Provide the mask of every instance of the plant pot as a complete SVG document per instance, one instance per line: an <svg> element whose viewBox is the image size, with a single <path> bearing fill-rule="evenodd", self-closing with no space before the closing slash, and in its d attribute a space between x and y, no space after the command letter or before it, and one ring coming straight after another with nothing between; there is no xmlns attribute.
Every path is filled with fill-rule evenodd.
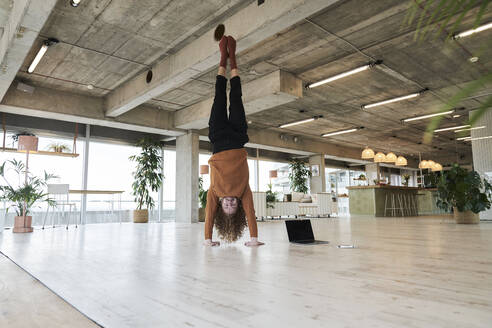
<svg viewBox="0 0 492 328"><path fill-rule="evenodd" d="M467 211L463 212L459 211L455 206L453 209L453 214L457 224L478 224L480 220L479 215L471 211Z"/></svg>
<svg viewBox="0 0 492 328"><path fill-rule="evenodd" d="M33 228L31 227L32 221L32 216L15 216L14 220L15 219L13 231L15 233L24 233L33 232Z"/></svg>
<svg viewBox="0 0 492 328"><path fill-rule="evenodd" d="M204 222L205 220L205 208L199 208L198 211L198 221L200 222Z"/></svg>
<svg viewBox="0 0 492 328"><path fill-rule="evenodd" d="M134 210L133 213L133 222L136 223L147 223L148 221L148 210L146 209L142 209L144 210Z"/></svg>

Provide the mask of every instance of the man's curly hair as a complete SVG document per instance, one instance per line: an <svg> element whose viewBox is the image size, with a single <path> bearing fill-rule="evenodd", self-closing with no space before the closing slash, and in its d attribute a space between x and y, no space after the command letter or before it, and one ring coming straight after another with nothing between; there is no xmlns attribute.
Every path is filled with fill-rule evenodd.
<svg viewBox="0 0 492 328"><path fill-rule="evenodd" d="M214 220L214 224L217 230L219 237L224 240L228 242L233 242L239 239L242 235L243 231L247 225L245 213L240 199L238 199L238 208L235 214L229 215L224 212L221 205L221 202L218 202L218 206Z"/></svg>

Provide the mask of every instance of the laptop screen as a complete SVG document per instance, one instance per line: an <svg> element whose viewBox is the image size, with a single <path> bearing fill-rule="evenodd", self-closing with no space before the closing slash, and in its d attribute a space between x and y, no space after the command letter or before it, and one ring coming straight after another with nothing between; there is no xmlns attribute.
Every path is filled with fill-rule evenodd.
<svg viewBox="0 0 492 328"><path fill-rule="evenodd" d="M295 241L299 241L310 240L314 241L314 236L310 220L287 220L285 221L289 239L291 242Z"/></svg>

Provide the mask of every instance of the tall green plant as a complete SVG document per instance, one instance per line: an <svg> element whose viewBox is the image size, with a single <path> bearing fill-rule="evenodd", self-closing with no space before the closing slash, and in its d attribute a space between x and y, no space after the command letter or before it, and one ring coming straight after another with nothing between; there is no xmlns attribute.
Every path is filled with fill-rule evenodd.
<svg viewBox="0 0 492 328"><path fill-rule="evenodd" d="M443 35L445 36L445 46L454 41L453 36L463 29L463 19L470 13L475 11L473 29L479 26L491 0L476 1L478 0L410 0L410 5L402 25L412 25L415 21L417 23L414 35L414 40L419 43L433 36L436 38ZM483 75L477 79L469 83L462 89L444 103L439 112L445 112L458 106L458 104L492 82L492 73L485 71ZM492 109L492 95L489 95L482 101L480 106L469 119L468 124L473 126L484 114L488 110ZM432 119L427 127L424 137L424 141L429 144L432 140L434 131L439 125L443 117L438 115ZM491 40L489 39L488 44L484 44L481 51L485 50L491 46ZM479 57L481 53L474 53L473 55Z"/></svg>
<svg viewBox="0 0 492 328"><path fill-rule="evenodd" d="M266 200L267 208L274 208L274 205L272 205L276 202L277 198L277 192L273 192L271 183L268 184L268 189L266 192Z"/></svg>
<svg viewBox="0 0 492 328"><path fill-rule="evenodd" d="M477 213L491 208L492 194L492 185L485 179L481 178L479 174L475 171L468 171L457 164L453 164L451 170L443 172L437 186L438 190L436 203L439 208L449 211L452 207L456 207L461 212L470 211Z"/></svg>
<svg viewBox="0 0 492 328"><path fill-rule="evenodd" d="M289 177L291 189L292 191L306 193L308 192L308 179L312 174L303 161L297 159L293 159L289 165L290 170Z"/></svg>
<svg viewBox="0 0 492 328"><path fill-rule="evenodd" d="M200 208L206 208L208 190L204 190L203 187L203 178L201 177L199 177L199 196Z"/></svg>
<svg viewBox="0 0 492 328"><path fill-rule="evenodd" d="M137 203L137 210L141 210L144 206L150 210L152 210L155 206L155 202L151 196L151 192L157 192L162 185L164 176L161 172L162 162L162 158L160 154L161 148L160 143L149 137L144 137L137 142L136 146L141 148L140 154L131 156L128 158L137 163L136 169L133 173L134 181L132 185L132 194L135 198L135 202Z"/></svg>
<svg viewBox="0 0 492 328"><path fill-rule="evenodd" d="M47 186L47 182L58 176L44 172L44 178L37 177L28 172L27 183L24 180L26 168L23 162L15 160L5 161L0 167L0 175L6 184L4 185L0 185L0 199L5 200L11 203L7 208L7 212L10 208L14 208L17 216L25 216L29 215L36 202L46 202L49 206L53 206L56 204L54 200L48 197L48 195L45 191ZM17 186L9 182L5 176L8 166L16 173L18 182ZM26 206L26 212L24 213L24 203Z"/></svg>

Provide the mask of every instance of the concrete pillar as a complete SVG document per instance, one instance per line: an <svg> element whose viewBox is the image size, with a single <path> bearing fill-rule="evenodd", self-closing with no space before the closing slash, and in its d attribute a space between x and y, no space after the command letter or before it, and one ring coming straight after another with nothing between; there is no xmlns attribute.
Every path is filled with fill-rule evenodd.
<svg viewBox="0 0 492 328"><path fill-rule="evenodd" d="M374 185L374 180L379 180L380 174L379 167L379 163L372 163L370 164L366 164L365 169L366 176L369 185Z"/></svg>
<svg viewBox="0 0 492 328"><path fill-rule="evenodd" d="M198 184L199 172L198 168L199 164L199 134L195 132L189 132L182 136L178 136L176 140L176 211L176 222L185 223L194 223L198 222Z"/></svg>
<svg viewBox="0 0 492 328"><path fill-rule="evenodd" d="M325 173L325 161L324 154L319 154L309 157L309 164L311 168L313 175L310 180L310 193L315 193L326 192ZM312 169L314 165L317 165L317 171Z"/></svg>

